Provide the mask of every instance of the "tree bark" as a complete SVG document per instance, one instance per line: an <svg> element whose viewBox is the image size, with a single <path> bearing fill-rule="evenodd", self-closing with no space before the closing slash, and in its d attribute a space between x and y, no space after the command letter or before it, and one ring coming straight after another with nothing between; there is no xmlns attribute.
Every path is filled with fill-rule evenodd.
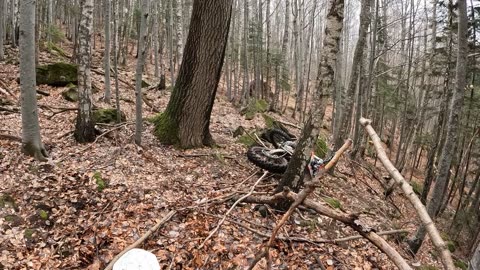
<svg viewBox="0 0 480 270"><path fill-rule="evenodd" d="M276 192L282 191L284 187L288 187L297 192L302 185L306 166L311 155L311 151L318 136L322 125L326 107L334 87L335 68L339 46L339 40L342 32L343 24L343 14L344 0L330 0L326 23L325 34L325 38L323 42L323 52L319 64L314 98L311 111L308 113L303 130L287 169L280 183L277 187Z"/></svg>
<svg viewBox="0 0 480 270"><path fill-rule="evenodd" d="M142 106L143 102L142 97L142 77L145 63L146 53L145 47L147 38L146 28L147 24L149 0L141 0L140 31L138 37L139 41L138 42L139 46L138 50L139 54L137 59L136 72L136 83L135 87L136 105L136 115L135 138L135 142L137 145L141 145L141 136L143 128L142 113Z"/></svg>
<svg viewBox="0 0 480 270"><path fill-rule="evenodd" d="M5 28L6 3L5 1L7 0L0 0L0 61L4 60L5 57L4 52L4 46Z"/></svg>
<svg viewBox="0 0 480 270"><path fill-rule="evenodd" d="M480 242L479 242L471 258L470 263L468 270L480 270Z"/></svg>
<svg viewBox="0 0 480 270"><path fill-rule="evenodd" d="M74 134L76 140L81 143L94 141L95 137L94 122L92 115L91 88L92 88L91 81L91 73L90 69L91 65L91 43L93 20L93 0L81 0L80 4L82 8L81 17L79 28L79 55L78 78L79 108L76 123L76 128Z"/></svg>
<svg viewBox="0 0 480 270"><path fill-rule="evenodd" d="M156 127L156 134L162 142L169 144L178 144L183 148L199 147L213 144L213 140L209 130L210 118L220 77L224 59L230 23L232 4L232 0L223 0L219 1L209 0L194 0L190 28L184 52L184 56L175 87L165 112L157 118Z"/></svg>
<svg viewBox="0 0 480 270"><path fill-rule="evenodd" d="M345 138L349 136L349 132L348 127L351 120L353 109L353 102L355 99L355 90L357 87L357 83L360 72L360 65L362 65L367 32L368 30L368 26L371 20L370 16L371 14L371 4L372 0L362 0L362 6L360 16L359 37L355 49L352 65L352 70L350 78L350 81L346 95L342 101L343 105L342 108L343 112L340 116L339 123L340 127L339 130L338 137L334 139L335 144L335 148L340 147Z"/></svg>
<svg viewBox="0 0 480 270"><path fill-rule="evenodd" d="M26 0L21 2L20 7L20 40L20 76L21 98L22 126L22 148L24 153L34 157L39 160L44 161L47 159L48 155L42 143L41 139L38 114L36 91L35 54L35 0Z"/></svg>
<svg viewBox="0 0 480 270"><path fill-rule="evenodd" d="M448 121L446 127L447 128L446 137L441 156L439 161L437 179L433 190L432 197L427 206L428 212L434 219L437 215L443 201L445 189L448 183L448 178L455 146L457 142L458 132L463 104L464 94L466 83L467 44L467 25L466 0L458 0L459 21L458 24L458 45L456 71L456 83L455 90L450 107L450 111ZM423 226L417 230L416 236L411 240L410 245L412 251L416 253L420 247L425 237Z"/></svg>
<svg viewBox="0 0 480 270"><path fill-rule="evenodd" d="M105 51L104 60L105 80L104 78L105 90L104 100L106 103L110 103L111 96L110 77L110 19L111 9L110 0L104 0L105 18Z"/></svg>

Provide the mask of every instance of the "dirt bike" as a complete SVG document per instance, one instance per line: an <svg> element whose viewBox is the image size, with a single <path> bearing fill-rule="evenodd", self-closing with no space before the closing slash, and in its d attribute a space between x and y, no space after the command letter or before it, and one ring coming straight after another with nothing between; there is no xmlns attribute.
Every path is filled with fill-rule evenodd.
<svg viewBox="0 0 480 270"><path fill-rule="evenodd" d="M256 145L249 148L247 152L247 156L248 160L257 166L272 173L283 174L287 168L296 146L297 142L296 138L280 129L271 129L261 134L261 138L272 145L273 145L273 148L268 147L264 144L263 146ZM323 159L317 156L312 152L308 166L309 173L314 176L319 169L331 160L331 158Z"/></svg>

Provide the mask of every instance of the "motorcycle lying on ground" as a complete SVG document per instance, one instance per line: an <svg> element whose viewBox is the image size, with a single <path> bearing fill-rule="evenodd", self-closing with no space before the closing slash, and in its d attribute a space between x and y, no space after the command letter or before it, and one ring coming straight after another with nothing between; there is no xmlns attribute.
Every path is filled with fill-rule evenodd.
<svg viewBox="0 0 480 270"><path fill-rule="evenodd" d="M250 147L247 152L247 156L248 160L260 168L276 174L283 174L287 168L296 146L297 142L296 138L280 129L269 129L261 134L261 138L272 145L274 147L269 147L262 142L263 145L255 145ZM309 171L312 176L314 176L318 170L329 162L332 158L323 159L317 156L312 152L308 166Z"/></svg>

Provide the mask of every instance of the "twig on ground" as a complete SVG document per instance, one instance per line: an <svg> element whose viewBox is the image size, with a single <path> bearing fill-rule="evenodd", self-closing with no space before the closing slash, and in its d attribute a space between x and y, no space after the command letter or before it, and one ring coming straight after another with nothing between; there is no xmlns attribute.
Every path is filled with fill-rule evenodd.
<svg viewBox="0 0 480 270"><path fill-rule="evenodd" d="M172 218L172 217L178 212L173 210L169 212L156 224L156 225L149 230L140 238L132 244L130 245L117 255L112 260L104 269L105 270L110 270L112 269L115 262L123 255L130 250L137 247L138 246L144 241L154 232L161 226Z"/></svg>
<svg viewBox="0 0 480 270"><path fill-rule="evenodd" d="M218 223L216 227L207 237L198 248L199 249L203 248L204 244L216 233L225 220L229 214L235 207L235 206L241 202L246 198L252 194L256 186L265 177L268 173L266 170L264 173L256 182L250 189L249 193L248 193L237 200L230 208L224 216L222 220Z"/></svg>

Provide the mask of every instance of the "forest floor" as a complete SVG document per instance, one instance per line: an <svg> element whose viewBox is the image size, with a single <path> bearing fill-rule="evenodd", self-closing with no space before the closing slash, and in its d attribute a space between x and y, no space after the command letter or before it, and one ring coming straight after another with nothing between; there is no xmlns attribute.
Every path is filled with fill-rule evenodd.
<svg viewBox="0 0 480 270"><path fill-rule="evenodd" d="M38 97L42 138L51 157L50 162L38 162L22 154L19 142L11 139L0 139L0 193L6 205L0 205L0 269L103 269L113 257L144 234L170 211L185 208L189 209L179 211L140 246L155 253L163 269L244 269L259 251L266 238L264 234L269 234L282 214L273 211L264 219L252 204L241 204L235 207L219 230L202 248L198 248L232 205L232 201L217 202L231 194L244 194L263 173L246 159L247 148L231 135L240 124L247 129L265 126L261 114L249 121L239 114L239 110L224 98L222 91L217 94L211 120L211 132L217 144L216 148L204 148L184 151L160 144L152 133L153 125L145 120L141 148L133 143L135 107L128 100L135 100L134 91L120 82L121 106L127 117L127 122L120 125L100 127L105 133L92 144L77 144L73 137L76 110L68 110L55 114L65 108L76 108L76 104L64 100L60 93L66 88L38 87L51 95ZM338 221L303 210L295 213L280 233L282 237L302 237L305 241L293 240L277 241L272 256L275 269L395 269L394 265L375 247L364 239L334 243L320 243L357 234ZM362 213L361 220L378 231L401 229L414 232L419 220L405 197L397 190L389 200L385 200L381 183L386 172L369 160L352 161L344 156L337 167L336 176L324 177L322 186L311 198L326 205L334 199L340 201L340 211ZM18 107L20 88L16 80L19 75L17 51L9 49L11 62L0 65L0 79L14 96L0 94ZM439 262L434 258L431 244L427 241L415 259L408 255L404 244L399 244L399 235L385 236L412 264L439 266ZM17 112L0 112L0 133L21 137L21 115ZM170 97L170 91L146 90L145 95L158 110L163 111ZM256 189L257 194L271 194L278 180L270 174ZM135 60L133 56L119 73L122 78L134 84ZM42 52L40 63L64 61L61 57ZM111 106L100 101L104 91L98 91L93 96L95 105L102 108ZM103 76L93 72L93 86L103 90ZM94 53L93 66L102 66L100 53ZM156 114L144 104L144 116L148 118ZM152 79L153 66L149 66L146 80ZM272 114L277 119L291 122L295 120ZM104 189L100 190L99 178L107 183ZM262 263L255 269L263 269Z"/></svg>

